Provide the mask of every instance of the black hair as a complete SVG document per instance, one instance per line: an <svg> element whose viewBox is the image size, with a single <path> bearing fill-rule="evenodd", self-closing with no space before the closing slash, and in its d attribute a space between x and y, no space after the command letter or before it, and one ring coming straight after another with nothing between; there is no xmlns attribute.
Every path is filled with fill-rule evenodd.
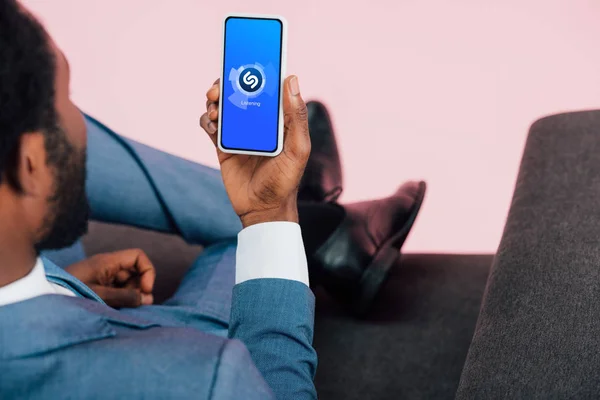
<svg viewBox="0 0 600 400"><path fill-rule="evenodd" d="M56 60L50 45L49 37L45 30L35 17L19 4L17 0L0 0L0 184L4 178L18 190L20 186L16 174L20 138L22 134L35 131L48 132L58 125L58 118L55 106L55 88Z"/></svg>

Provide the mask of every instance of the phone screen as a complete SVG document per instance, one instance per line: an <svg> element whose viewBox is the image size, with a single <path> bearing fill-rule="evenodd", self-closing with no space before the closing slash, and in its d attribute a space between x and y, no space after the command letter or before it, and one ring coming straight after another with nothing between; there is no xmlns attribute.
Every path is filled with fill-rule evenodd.
<svg viewBox="0 0 600 400"><path fill-rule="evenodd" d="M225 21L222 108L220 116L221 132L221 146L226 149L273 153L277 148L278 136L283 30L282 22L277 19L246 17L230 17Z"/></svg>

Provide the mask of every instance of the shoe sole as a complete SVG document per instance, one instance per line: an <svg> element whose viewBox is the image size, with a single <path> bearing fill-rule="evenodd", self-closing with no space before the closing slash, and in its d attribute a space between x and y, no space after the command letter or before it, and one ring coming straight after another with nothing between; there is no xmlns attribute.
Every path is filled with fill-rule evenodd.
<svg viewBox="0 0 600 400"><path fill-rule="evenodd" d="M366 269L361 279L360 285L361 289L360 294L354 304L353 308L357 316L361 317L365 315L371 307L376 297L387 278L391 269L398 261L400 257L400 250L410 232L422 205L427 187L425 182L419 182L419 190L408 219L406 223L401 230L385 242L377 252L370 264Z"/></svg>

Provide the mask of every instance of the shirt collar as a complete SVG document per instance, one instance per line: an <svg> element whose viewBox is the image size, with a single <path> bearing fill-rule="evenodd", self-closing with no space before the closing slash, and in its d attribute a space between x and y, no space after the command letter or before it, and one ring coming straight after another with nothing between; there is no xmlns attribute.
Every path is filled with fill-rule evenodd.
<svg viewBox="0 0 600 400"><path fill-rule="evenodd" d="M47 294L55 294L56 292L54 288L46 278L46 277L43 261L38 257L32 270L24 277L3 287L0 287L0 306L2 306L27 300L39 296Z"/></svg>

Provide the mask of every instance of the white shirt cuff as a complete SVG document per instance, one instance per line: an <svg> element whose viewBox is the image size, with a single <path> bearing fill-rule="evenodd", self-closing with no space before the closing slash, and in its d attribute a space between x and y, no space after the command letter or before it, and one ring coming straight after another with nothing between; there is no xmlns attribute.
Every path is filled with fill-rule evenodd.
<svg viewBox="0 0 600 400"><path fill-rule="evenodd" d="M279 221L263 223L250 226L242 230L238 235L238 243L236 257L236 285L252 279L271 278L276 278L299 281L309 286L307 259L301 234L300 226L296 223Z"/></svg>

